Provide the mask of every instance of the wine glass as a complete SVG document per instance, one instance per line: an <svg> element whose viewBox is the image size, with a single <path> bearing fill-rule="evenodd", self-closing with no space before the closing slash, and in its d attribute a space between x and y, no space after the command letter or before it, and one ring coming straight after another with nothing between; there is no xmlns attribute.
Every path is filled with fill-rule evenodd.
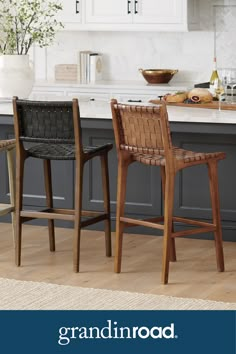
<svg viewBox="0 0 236 354"><path fill-rule="evenodd" d="M234 69L229 69L231 70L227 70L227 75L225 76L225 80L227 87L229 86L231 90L231 94L230 103L233 104L234 104L234 89L236 86L236 70Z"/></svg>
<svg viewBox="0 0 236 354"><path fill-rule="evenodd" d="M222 80L218 80L217 87L215 89L215 93L218 98L219 103L218 110L221 111L221 106L223 94L225 93L225 88L222 82L220 81Z"/></svg>
<svg viewBox="0 0 236 354"><path fill-rule="evenodd" d="M219 102L219 111L221 111L221 107L222 101L224 95L227 95L227 84L229 75L229 71L226 69L221 69L218 71L219 77L219 79L216 86L215 91L217 98L218 96Z"/></svg>

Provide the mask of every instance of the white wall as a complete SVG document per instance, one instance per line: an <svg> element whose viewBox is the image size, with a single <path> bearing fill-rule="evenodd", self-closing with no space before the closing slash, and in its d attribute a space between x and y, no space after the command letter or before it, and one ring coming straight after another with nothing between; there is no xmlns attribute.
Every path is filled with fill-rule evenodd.
<svg viewBox="0 0 236 354"><path fill-rule="evenodd" d="M77 53L81 50L91 50L103 53L103 78L106 80L143 80L137 68L168 68L179 69L179 74L174 78L179 81L191 80L197 76L197 80L204 80L209 78L213 54L213 35L211 32L171 33L160 33L156 32L144 33L130 32L126 33L120 32L77 32L66 32L57 35L57 44L47 50L47 57L48 79L54 78L54 65L61 63L76 63L77 57Z"/></svg>
<svg viewBox="0 0 236 354"><path fill-rule="evenodd" d="M137 68L168 68L179 69L179 73L174 78L172 82L192 81L197 82L201 82L208 81L211 73L214 53L214 40L212 8L214 0L199 0L200 4L200 31L178 33L138 32L62 32L57 35L54 45L46 50L47 56L46 69L47 79L54 80L54 66L57 64L71 64L77 62L77 53L81 50L90 50L102 53L104 61L103 69L103 76L104 80L143 80L143 79ZM228 45L228 57L235 51ZM224 1L225 5L233 2ZM234 31L229 35L234 36Z"/></svg>

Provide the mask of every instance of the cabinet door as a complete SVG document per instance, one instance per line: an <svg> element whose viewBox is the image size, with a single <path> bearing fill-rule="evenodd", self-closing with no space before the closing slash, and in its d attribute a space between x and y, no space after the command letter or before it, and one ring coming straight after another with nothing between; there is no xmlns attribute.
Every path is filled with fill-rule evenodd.
<svg viewBox="0 0 236 354"><path fill-rule="evenodd" d="M130 23L132 20L131 7L132 3L128 0L86 0L86 23L90 24L95 23L105 24L120 23Z"/></svg>
<svg viewBox="0 0 236 354"><path fill-rule="evenodd" d="M160 175L158 168L143 165L138 163L136 164L132 164L129 168L127 183L126 203L125 210L129 215L139 215L141 218L147 216L160 215L161 211L162 197ZM114 139L114 133L112 129L102 129L100 122L96 125L100 128L94 129L85 129L82 122L84 145L102 145L108 143L113 143L113 149L109 154L110 195L111 205L111 210L114 218L116 210L117 166L117 156ZM101 174L101 166L99 158L94 158L86 164L84 173L83 200L83 206L85 210L103 210L103 198Z"/></svg>
<svg viewBox="0 0 236 354"><path fill-rule="evenodd" d="M136 23L159 24L177 24L181 23L186 19L186 15L184 9L187 9L186 4L186 0L164 0L166 1L160 0L135 0L134 3L134 17L133 22Z"/></svg>
<svg viewBox="0 0 236 354"><path fill-rule="evenodd" d="M82 18L81 13L82 5L81 7L82 0L63 0L59 1L61 2L63 9L60 13L58 17L60 21L64 24L68 24L72 23L73 24L80 23Z"/></svg>

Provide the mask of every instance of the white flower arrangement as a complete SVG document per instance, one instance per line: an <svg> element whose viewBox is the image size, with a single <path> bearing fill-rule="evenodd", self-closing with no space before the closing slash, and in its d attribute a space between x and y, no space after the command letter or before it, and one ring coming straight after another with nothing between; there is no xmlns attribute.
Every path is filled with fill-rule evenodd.
<svg viewBox="0 0 236 354"><path fill-rule="evenodd" d="M52 42L55 36L57 31L63 27L62 23L56 19L56 15L62 8L61 4L57 1L49 0L0 0L0 54L8 55L12 55L16 54L21 55L26 55L33 44L37 44L41 47L49 46Z"/></svg>

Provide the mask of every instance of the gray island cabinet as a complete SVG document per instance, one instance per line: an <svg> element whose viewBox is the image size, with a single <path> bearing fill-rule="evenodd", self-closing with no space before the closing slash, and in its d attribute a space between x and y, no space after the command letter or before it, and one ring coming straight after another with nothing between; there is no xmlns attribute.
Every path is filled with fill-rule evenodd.
<svg viewBox="0 0 236 354"><path fill-rule="evenodd" d="M170 107L168 110L173 141L175 145L189 150L202 151L225 151L228 157L219 163L219 182L223 236L224 240L236 241L236 112L228 111L217 112L217 110ZM130 168L127 188L126 213L138 218L159 215L163 212L163 205L160 174L159 168L133 163ZM85 145L97 145L109 142L113 143L114 147L109 156L109 166L112 216L114 230L115 225L117 166L117 162L113 130L110 110L108 102L81 102L80 108L81 114L81 122L83 130L83 140ZM176 178L175 211L176 215L205 220L211 219L211 209L206 166L195 166L187 169L179 173ZM73 208L74 200L74 167L72 162L53 161L53 189L55 206ZM34 209L45 205L45 200L42 162L35 159L28 159L25 168L24 205L28 208ZM95 159L88 163L85 170L83 194L83 205L84 209L102 210L103 206L101 183L100 161ZM5 109L0 106L0 139L7 139L14 137L13 118L9 107ZM8 187L6 157L2 153L0 157L1 171L0 198L3 203L8 200ZM136 227L130 228L129 232L158 234L157 230ZM73 226L68 222L59 222L59 226L68 227ZM102 223L94 226L97 230L103 228ZM205 236L212 238L212 234ZM7 221L7 217L1 220Z"/></svg>

